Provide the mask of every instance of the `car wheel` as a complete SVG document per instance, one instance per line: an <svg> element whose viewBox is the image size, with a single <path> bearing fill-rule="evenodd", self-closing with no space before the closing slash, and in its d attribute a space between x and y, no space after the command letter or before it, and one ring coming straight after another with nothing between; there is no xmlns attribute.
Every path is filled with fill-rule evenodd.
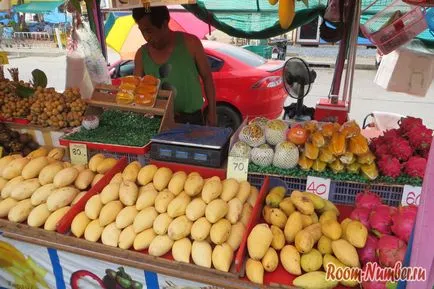
<svg viewBox="0 0 434 289"><path fill-rule="evenodd" d="M219 127L230 127L234 132L241 124L242 120L240 114L233 108L229 106L225 105L218 105L216 109L217 115L217 122Z"/></svg>

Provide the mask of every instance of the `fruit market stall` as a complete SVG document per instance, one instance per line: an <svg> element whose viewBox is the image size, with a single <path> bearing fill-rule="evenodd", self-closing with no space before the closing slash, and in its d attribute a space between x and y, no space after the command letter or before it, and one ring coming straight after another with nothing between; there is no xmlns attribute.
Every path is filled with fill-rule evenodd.
<svg viewBox="0 0 434 289"><path fill-rule="evenodd" d="M256 118L245 122L236 134L229 155L249 160L249 180L253 183L260 183L265 175L280 177L285 181L289 188L302 191L307 190L325 195L329 200L340 203L353 204L357 193L367 188L381 195L386 204L397 206L402 203L408 198L407 191L416 188L420 189L425 172L430 144L432 140L432 130L426 127L421 119L410 117L401 119L399 125L378 137L370 139L364 136L364 132L355 121L346 122L341 126L335 123L321 123L313 121L290 124L281 120L269 120L262 118ZM414 203L416 198L409 196L408 204Z"/></svg>
<svg viewBox="0 0 434 289"><path fill-rule="evenodd" d="M83 125L61 138L60 143L66 146L73 144L84 145L95 153L102 151L113 153L118 156L127 156L131 159L139 159L143 164L147 161L143 156L150 151L150 141L153 136L174 126L172 96L170 91L160 89L160 80L149 76L142 79L135 77L124 77L119 87L105 85L96 87L91 97L87 102L89 109Z"/></svg>
<svg viewBox="0 0 434 289"><path fill-rule="evenodd" d="M198 170L194 167L180 164L160 166L153 164L143 166L138 162L128 162L125 157L119 160L100 154L93 156L86 165L74 165L63 161L64 149L47 150L42 148L33 152L26 158L15 155L0 158L0 167L3 183L0 206L0 246L3 258L15 256L16 262L8 262L2 259L2 278L14 286L31 286L39 288L113 288L122 283L128 288L163 288L190 287L253 288L272 286L278 284L303 288L344 288L358 284L357 280L324 281L325 269L330 263L340 268L365 266L368 261L378 261L381 266L393 266L398 261L405 263L404 257L417 213L417 206L406 206L399 209L383 204L380 196L368 191L359 192L352 206L335 204L314 194L290 189L279 179L266 177L260 186L226 177L224 169Z"/></svg>

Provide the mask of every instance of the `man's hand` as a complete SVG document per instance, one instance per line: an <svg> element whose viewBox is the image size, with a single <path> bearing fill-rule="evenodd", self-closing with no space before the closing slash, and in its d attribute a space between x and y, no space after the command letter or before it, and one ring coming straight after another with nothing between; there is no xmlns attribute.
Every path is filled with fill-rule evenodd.
<svg viewBox="0 0 434 289"><path fill-rule="evenodd" d="M215 109L210 109L208 110L207 121L207 125L212 126L217 126L217 115Z"/></svg>

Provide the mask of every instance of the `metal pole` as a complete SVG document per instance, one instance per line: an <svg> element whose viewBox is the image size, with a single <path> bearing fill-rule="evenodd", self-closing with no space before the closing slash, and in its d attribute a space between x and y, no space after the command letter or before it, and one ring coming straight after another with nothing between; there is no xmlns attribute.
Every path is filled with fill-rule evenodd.
<svg viewBox="0 0 434 289"><path fill-rule="evenodd" d="M329 96L335 96L339 97L340 89L342 81L342 77L346 59L348 48L349 40L348 42L348 37L350 34L351 26L345 24L352 21L352 13L348 13L350 17L345 17L346 13L344 12L342 21L344 22L343 36L339 43L339 49L335 67L334 75L332 84L331 95ZM343 11L353 10L354 5L352 1L345 1Z"/></svg>
<svg viewBox="0 0 434 289"><path fill-rule="evenodd" d="M361 0L355 0L355 10L350 38L350 48L347 66L345 82L343 94L343 101L346 102L348 98L348 112L350 112L351 107L351 103L353 83L355 67L355 63L357 54L357 42L359 31L359 27L361 11Z"/></svg>

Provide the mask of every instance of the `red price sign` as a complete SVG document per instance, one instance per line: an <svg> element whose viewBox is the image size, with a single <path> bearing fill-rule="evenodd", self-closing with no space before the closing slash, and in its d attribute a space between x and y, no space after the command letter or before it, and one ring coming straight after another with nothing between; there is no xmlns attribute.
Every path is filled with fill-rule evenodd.
<svg viewBox="0 0 434 289"><path fill-rule="evenodd" d="M313 193L323 198L324 199L328 199L330 190L330 183L331 183L330 179L326 179L318 177L308 176L306 186L306 191L309 192Z"/></svg>
<svg viewBox="0 0 434 289"><path fill-rule="evenodd" d="M420 202L421 194L421 187L416 187L408 185L405 185L404 187L401 204L404 206L414 205L419 206Z"/></svg>

